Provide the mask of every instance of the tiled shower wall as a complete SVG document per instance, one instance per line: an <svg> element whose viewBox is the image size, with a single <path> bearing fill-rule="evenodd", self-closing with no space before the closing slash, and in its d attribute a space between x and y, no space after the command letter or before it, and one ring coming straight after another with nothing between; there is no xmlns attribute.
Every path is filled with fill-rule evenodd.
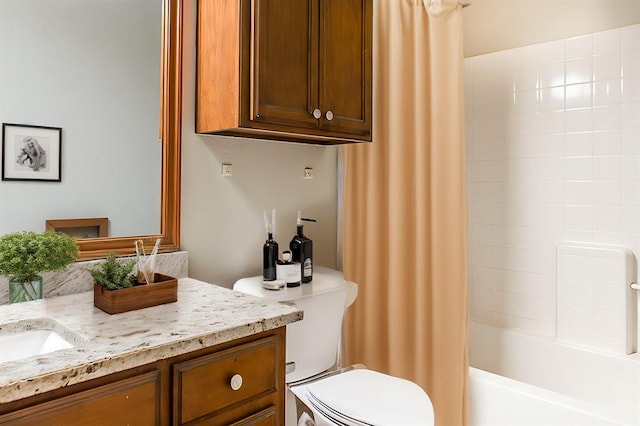
<svg viewBox="0 0 640 426"><path fill-rule="evenodd" d="M470 302L472 319L555 336L556 310L556 245L564 240L626 245L640 256L640 24L583 36L524 47L465 59L468 192L470 231Z"/></svg>

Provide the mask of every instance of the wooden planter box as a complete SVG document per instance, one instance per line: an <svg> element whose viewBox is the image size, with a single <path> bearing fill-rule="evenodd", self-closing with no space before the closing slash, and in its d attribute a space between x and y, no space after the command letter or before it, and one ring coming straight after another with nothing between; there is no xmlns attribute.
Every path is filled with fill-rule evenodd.
<svg viewBox="0 0 640 426"><path fill-rule="evenodd" d="M111 314L115 314L145 308L162 304L177 302L177 279L172 277L156 273L154 283L147 285L139 285L127 288L116 290L108 290L94 283L94 305L105 312Z"/></svg>

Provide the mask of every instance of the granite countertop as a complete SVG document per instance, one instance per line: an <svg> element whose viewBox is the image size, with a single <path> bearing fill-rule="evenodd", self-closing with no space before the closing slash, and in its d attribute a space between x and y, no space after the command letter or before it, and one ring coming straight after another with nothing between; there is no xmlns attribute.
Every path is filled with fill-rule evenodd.
<svg viewBox="0 0 640 426"><path fill-rule="evenodd" d="M302 319L302 311L292 306L276 303L189 278L179 279L177 302L114 315L110 315L93 306L93 291L23 303L0 306L0 335L25 331L31 328L46 328L56 332L76 346L72 348L19 360L0 363L0 403L8 402L121 371L280 327Z"/></svg>

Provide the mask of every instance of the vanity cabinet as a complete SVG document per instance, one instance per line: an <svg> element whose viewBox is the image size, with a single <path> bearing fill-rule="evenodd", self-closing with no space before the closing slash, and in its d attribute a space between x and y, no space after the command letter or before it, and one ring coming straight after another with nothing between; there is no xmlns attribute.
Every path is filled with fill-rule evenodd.
<svg viewBox="0 0 640 426"><path fill-rule="evenodd" d="M0 404L0 425L44 424L49 425L89 425L112 424L157 425L258 425L263 426L284 424L285 372L285 326L249 337L167 359L97 379L5 404Z"/></svg>
<svg viewBox="0 0 640 426"><path fill-rule="evenodd" d="M198 2L197 85L196 131L202 133L263 138L325 144L371 141L372 87L372 0L202 0Z"/></svg>

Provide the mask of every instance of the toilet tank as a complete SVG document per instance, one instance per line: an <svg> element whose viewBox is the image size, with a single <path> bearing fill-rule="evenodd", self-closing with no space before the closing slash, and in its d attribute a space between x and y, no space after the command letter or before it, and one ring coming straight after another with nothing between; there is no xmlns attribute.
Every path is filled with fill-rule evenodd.
<svg viewBox="0 0 640 426"><path fill-rule="evenodd" d="M357 286L353 283L345 282L342 272L314 265L313 282L296 287L273 290L262 289L262 276L240 279L234 284L233 289L251 295L265 298L282 303L293 304L304 311L303 320L286 325L286 361L295 363L295 369L286 375L287 383L307 378L324 371L335 365L339 348L345 308L354 300L357 293Z"/></svg>

